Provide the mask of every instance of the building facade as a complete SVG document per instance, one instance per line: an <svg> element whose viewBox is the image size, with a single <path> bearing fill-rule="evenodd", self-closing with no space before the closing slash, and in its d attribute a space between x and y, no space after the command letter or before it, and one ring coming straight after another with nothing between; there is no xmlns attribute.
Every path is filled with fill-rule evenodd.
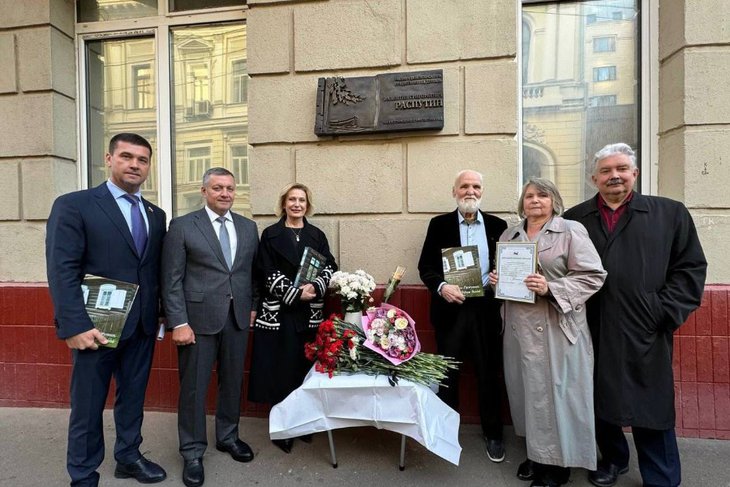
<svg viewBox="0 0 730 487"><path fill-rule="evenodd" d="M730 440L730 376L728 303L730 256L723 248L730 237L730 211L723 196L729 178L727 148L730 144L730 99L722 94L730 71L730 3L720 0L591 0L579 1L481 0L248 0L125 0L35 0L23 3L0 1L0 191L0 405L66 406L70 353L55 337L44 262L45 221L55 197L105 181L103 157L110 134L130 130L148 137L154 146L153 169L143 193L174 217L200 207L199 182L206 167L225 166L236 174L238 186L237 211L253 217L261 230L274 221L273 207L281 186L296 180L312 188L316 213L313 221L325 231L342 270L366 269L382 285L398 264L408 268L397 299L416 319L425 349L435 346L428 321L428 295L418 278L416 265L430 217L455 208L450 189L457 170L471 167L485 174L484 209L513 221L522 180L537 175L556 181L569 207L595 193L588 179L590 155L608 142L625 141L637 148L641 173L638 191L682 200L693 214L710 266L703 305L675 335L675 373L679 434ZM434 131L318 137L314 132L317 81L321 77L349 77L443 69L444 128ZM174 410L177 389L176 354L169 341L159 343L147 402L150 408ZM477 420L472 393L466 388L465 418ZM246 404L246 414L264 412Z"/></svg>

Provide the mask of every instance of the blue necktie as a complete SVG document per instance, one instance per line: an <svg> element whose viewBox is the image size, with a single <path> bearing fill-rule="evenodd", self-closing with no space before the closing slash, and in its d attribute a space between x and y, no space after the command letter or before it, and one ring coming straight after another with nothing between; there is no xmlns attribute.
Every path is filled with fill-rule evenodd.
<svg viewBox="0 0 730 487"><path fill-rule="evenodd" d="M144 252L148 238L147 230L139 204L139 199L126 193L123 197L132 204L131 213L132 235L138 254L141 258Z"/></svg>
<svg viewBox="0 0 730 487"><path fill-rule="evenodd" d="M220 222L221 226L219 234L219 239L224 257L228 266L229 270L232 268L232 257L231 252L230 237L225 223L227 218L220 216L216 220Z"/></svg>

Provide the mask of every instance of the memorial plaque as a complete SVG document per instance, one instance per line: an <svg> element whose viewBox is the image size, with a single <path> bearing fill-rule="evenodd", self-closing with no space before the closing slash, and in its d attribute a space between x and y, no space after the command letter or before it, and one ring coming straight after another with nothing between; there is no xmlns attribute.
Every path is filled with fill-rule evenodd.
<svg viewBox="0 0 730 487"><path fill-rule="evenodd" d="M430 70L426 71L382 74L374 76L345 78L341 77L319 78L318 86L315 131L316 136L422 130L439 130L443 128L444 119L443 104L443 70Z"/></svg>

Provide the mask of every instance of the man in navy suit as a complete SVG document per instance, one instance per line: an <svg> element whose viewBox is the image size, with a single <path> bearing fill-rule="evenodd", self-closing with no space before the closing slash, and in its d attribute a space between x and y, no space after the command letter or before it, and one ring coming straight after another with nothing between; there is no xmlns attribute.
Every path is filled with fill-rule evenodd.
<svg viewBox="0 0 730 487"><path fill-rule="evenodd" d="M502 382L500 378L502 349L500 302L495 300L492 288L488 284L488 272L494 268L496 243L507 226L505 221L480 210L483 182L482 174L472 170L463 170L457 174L452 191L457 207L454 211L434 217L429 224L418 266L421 279L431 292L431 304L430 317L435 330L438 353L461 360L468 355L472 357L477 380L478 400L481 423L488 457L492 462L501 462L505 459L501 415ZM445 283L441 249L477 245L485 296L466 298L458 285ZM450 370L438 396L448 405L458 411L459 401L459 370Z"/></svg>
<svg viewBox="0 0 730 487"><path fill-rule="evenodd" d="M149 174L152 150L148 141L137 134L121 133L111 138L105 160L111 174L108 181L94 188L63 195L56 199L47 223L46 252L48 283L54 307L57 334L72 350L73 365L70 390L71 410L68 439L67 464L72 486L98 486L99 480L97 469L105 457L102 417L112 375L116 385L114 412L116 435L114 455L116 461L115 478L134 478L143 483L161 482L167 475L160 466L144 458L140 452L144 397L151 366L159 315L159 286L160 254L167 220L164 211L140 197L140 188ZM85 273L137 284L139 288L116 349L104 347L108 340L94 327L86 311L81 286Z"/></svg>

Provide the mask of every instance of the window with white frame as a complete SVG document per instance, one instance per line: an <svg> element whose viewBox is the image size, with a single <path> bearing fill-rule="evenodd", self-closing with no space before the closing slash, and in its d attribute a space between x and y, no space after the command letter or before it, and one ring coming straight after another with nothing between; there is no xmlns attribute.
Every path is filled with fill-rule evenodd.
<svg viewBox="0 0 730 487"><path fill-rule="evenodd" d="M614 36L604 36L602 37L595 37L593 40L593 52L597 53L600 52L615 52L615 42L616 40Z"/></svg>
<svg viewBox="0 0 730 487"><path fill-rule="evenodd" d="M118 132L135 132L147 138L154 147L150 177L141 189L145 197L161 206L173 217L201 208L200 184L204 170L212 166L223 166L235 173L241 173L234 211L250 215L245 151L248 122L246 87L246 17L245 0L141 0L125 2L102 0L77 0L77 19L76 30L79 49L79 67L81 126L81 151L83 187L98 185L109 177L103 158L110 138ZM231 141L233 137L245 148L233 151ZM135 19L133 30L128 19Z"/></svg>
<svg viewBox="0 0 730 487"><path fill-rule="evenodd" d="M249 185L249 175L248 162L247 145L235 145L231 147L231 155L233 171L236 180L238 184L245 185Z"/></svg>
<svg viewBox="0 0 730 487"><path fill-rule="evenodd" d="M593 68L593 81L596 82L611 81L616 80L616 66L604 66Z"/></svg>
<svg viewBox="0 0 730 487"><path fill-rule="evenodd" d="M556 183L568 208L595 194L590 178L592 155L607 143L624 142L639 150L641 110L639 92L641 86L639 26L641 0L568 0L544 1L522 0L522 120L522 145L521 170L523 182L536 176L546 178Z"/></svg>
<svg viewBox="0 0 730 487"><path fill-rule="evenodd" d="M232 83L231 88L231 103L243 103L247 102L247 84L248 78L245 59L238 59L231 62L231 79Z"/></svg>
<svg viewBox="0 0 730 487"><path fill-rule="evenodd" d="M195 147L187 149L187 167L186 174L188 183L197 183L202 181L202 177L206 170L211 167L211 146L204 146L202 147Z"/></svg>
<svg viewBox="0 0 730 487"><path fill-rule="evenodd" d="M601 95L597 96L593 96L589 98L589 107L603 106L607 106L616 105L617 100L616 99L616 95Z"/></svg>
<svg viewBox="0 0 730 487"><path fill-rule="evenodd" d="M133 98L133 108L140 109L148 109L154 107L154 86L152 82L152 77L151 66L148 64L133 66L133 78L132 82Z"/></svg>

